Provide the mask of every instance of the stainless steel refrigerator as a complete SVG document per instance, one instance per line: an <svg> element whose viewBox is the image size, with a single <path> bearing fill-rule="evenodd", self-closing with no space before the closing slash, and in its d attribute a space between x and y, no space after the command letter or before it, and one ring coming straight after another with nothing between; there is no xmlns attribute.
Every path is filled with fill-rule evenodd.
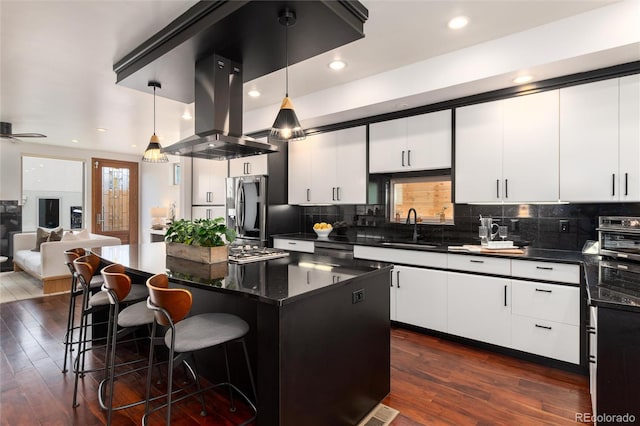
<svg viewBox="0 0 640 426"><path fill-rule="evenodd" d="M285 204L275 204L274 202L283 201L281 193L282 189L277 187L283 185L273 185L275 188L269 188L270 177L262 175L249 176L233 177L226 179L226 192L227 196L226 211L227 226L236 230L238 241L234 244L248 244L264 246L272 246L272 235L295 232L299 232L300 224L299 206L292 206Z"/></svg>

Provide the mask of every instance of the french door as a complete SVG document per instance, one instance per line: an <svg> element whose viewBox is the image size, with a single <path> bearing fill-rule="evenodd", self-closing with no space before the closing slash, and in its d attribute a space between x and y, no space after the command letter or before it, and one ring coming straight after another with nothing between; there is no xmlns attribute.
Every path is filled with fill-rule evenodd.
<svg viewBox="0 0 640 426"><path fill-rule="evenodd" d="M92 158L92 232L98 234L119 237L123 244L136 244L138 240L138 163L96 158Z"/></svg>

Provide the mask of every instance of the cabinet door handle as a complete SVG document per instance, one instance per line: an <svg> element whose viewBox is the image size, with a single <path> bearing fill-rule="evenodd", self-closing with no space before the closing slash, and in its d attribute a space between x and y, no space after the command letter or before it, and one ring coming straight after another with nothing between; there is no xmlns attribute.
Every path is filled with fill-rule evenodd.
<svg viewBox="0 0 640 426"><path fill-rule="evenodd" d="M612 196L615 196L615 173L613 173L612 176Z"/></svg>
<svg viewBox="0 0 640 426"><path fill-rule="evenodd" d="M206 219L211 219L211 214L212 210L210 209L206 209Z"/></svg>
<svg viewBox="0 0 640 426"><path fill-rule="evenodd" d="M472 260L468 260L472 263L484 263L484 261L480 260L470 259Z"/></svg>
<svg viewBox="0 0 640 426"><path fill-rule="evenodd" d="M332 187L332 200L335 201L336 199L336 188L334 187Z"/></svg>
<svg viewBox="0 0 640 426"><path fill-rule="evenodd" d="M390 273L390 287L394 287L393 282L393 270L391 270Z"/></svg>
<svg viewBox="0 0 640 426"><path fill-rule="evenodd" d="M247 162L247 174L251 174L252 173L251 168L251 163L249 162Z"/></svg>
<svg viewBox="0 0 640 426"><path fill-rule="evenodd" d="M340 201L340 187L336 187L337 201Z"/></svg>
<svg viewBox="0 0 640 426"><path fill-rule="evenodd" d="M537 288L534 290L537 292L552 293L552 290L539 289Z"/></svg>
<svg viewBox="0 0 640 426"><path fill-rule="evenodd" d="M400 275L400 271L397 271L397 275L396 280L397 288L400 288L400 278L399 280Z"/></svg>
<svg viewBox="0 0 640 426"><path fill-rule="evenodd" d="M309 202L310 200L310 190L311 189L307 188L306 200Z"/></svg>
<svg viewBox="0 0 640 426"><path fill-rule="evenodd" d="M212 192L206 192L206 202L212 202Z"/></svg>
<svg viewBox="0 0 640 426"><path fill-rule="evenodd" d="M545 270L553 270L553 267L548 267L536 266L536 269Z"/></svg>
<svg viewBox="0 0 640 426"><path fill-rule="evenodd" d="M411 154L411 150L408 150L407 153L407 165L410 166L411 166L410 156Z"/></svg>
<svg viewBox="0 0 640 426"><path fill-rule="evenodd" d="M289 245L295 245L298 243L294 242L288 242Z"/></svg>
<svg viewBox="0 0 640 426"><path fill-rule="evenodd" d="M508 179L505 179L505 198L508 198Z"/></svg>
<svg viewBox="0 0 640 426"><path fill-rule="evenodd" d="M405 165L405 151L403 150L401 155L402 157L402 167L406 166Z"/></svg>
<svg viewBox="0 0 640 426"><path fill-rule="evenodd" d="M540 325L539 324L535 324L536 329L537 328L540 328L548 330L552 330L552 327Z"/></svg>
<svg viewBox="0 0 640 426"><path fill-rule="evenodd" d="M628 173L625 173L625 194L623 195L627 196L628 194Z"/></svg>
<svg viewBox="0 0 640 426"><path fill-rule="evenodd" d="M310 284L310 271L308 271L307 270L306 275L307 284Z"/></svg>
<svg viewBox="0 0 640 426"><path fill-rule="evenodd" d="M500 198L499 193L499 179L497 179L496 182L496 198Z"/></svg>
<svg viewBox="0 0 640 426"><path fill-rule="evenodd" d="M595 356L591 355L589 357L589 363L594 364L596 364L596 361Z"/></svg>
<svg viewBox="0 0 640 426"><path fill-rule="evenodd" d="M507 304L507 287L509 286L505 285L504 286L504 305L506 308Z"/></svg>

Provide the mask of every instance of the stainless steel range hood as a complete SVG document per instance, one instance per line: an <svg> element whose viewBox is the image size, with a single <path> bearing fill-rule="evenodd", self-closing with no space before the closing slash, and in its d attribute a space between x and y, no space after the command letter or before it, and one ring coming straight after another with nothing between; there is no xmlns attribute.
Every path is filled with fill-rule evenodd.
<svg viewBox="0 0 640 426"><path fill-rule="evenodd" d="M162 150L167 153L192 157L221 160L275 152L279 151L277 146L259 141L242 135L243 96L242 91L242 66L218 55L211 55L196 61L195 68L195 135L182 140Z"/></svg>

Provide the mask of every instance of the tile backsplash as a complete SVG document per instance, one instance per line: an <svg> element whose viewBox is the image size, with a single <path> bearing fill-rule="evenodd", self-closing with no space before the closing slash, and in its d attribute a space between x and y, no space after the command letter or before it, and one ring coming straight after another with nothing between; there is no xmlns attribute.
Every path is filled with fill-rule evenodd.
<svg viewBox="0 0 640 426"><path fill-rule="evenodd" d="M418 224L419 239L439 244L479 244L477 234L480 214L484 217L491 216L497 224L508 226L508 240L524 243L537 248L568 250L581 250L586 241L598 239L596 230L599 216L611 215L616 216L640 216L640 203L597 203L592 204L516 205L478 205L454 204L454 225L444 225ZM360 236L387 238L410 238L413 231L413 225L389 223L386 205L368 205L316 206L306 206L301 208L301 229L305 232L310 232L314 223L344 221L349 225L348 234L353 237ZM560 221L568 221L568 232L560 232Z"/></svg>

